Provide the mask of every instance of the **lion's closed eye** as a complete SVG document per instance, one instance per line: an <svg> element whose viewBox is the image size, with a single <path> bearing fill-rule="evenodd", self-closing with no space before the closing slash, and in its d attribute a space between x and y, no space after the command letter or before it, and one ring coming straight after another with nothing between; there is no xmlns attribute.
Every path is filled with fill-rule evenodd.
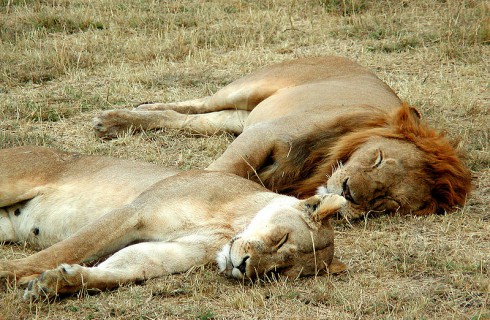
<svg viewBox="0 0 490 320"><path fill-rule="evenodd" d="M375 162L373 166L373 168L378 168L381 164L383 160L383 153L381 149L378 149L377 152Z"/></svg>

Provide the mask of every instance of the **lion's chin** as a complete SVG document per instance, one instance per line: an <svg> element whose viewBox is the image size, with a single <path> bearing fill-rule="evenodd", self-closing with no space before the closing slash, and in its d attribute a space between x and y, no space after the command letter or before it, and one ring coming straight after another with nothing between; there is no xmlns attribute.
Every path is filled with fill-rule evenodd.
<svg viewBox="0 0 490 320"><path fill-rule="evenodd" d="M332 193L331 191L330 193L326 186L322 185L323 186L318 187L316 193L317 195L324 196L329 194L333 194Z"/></svg>

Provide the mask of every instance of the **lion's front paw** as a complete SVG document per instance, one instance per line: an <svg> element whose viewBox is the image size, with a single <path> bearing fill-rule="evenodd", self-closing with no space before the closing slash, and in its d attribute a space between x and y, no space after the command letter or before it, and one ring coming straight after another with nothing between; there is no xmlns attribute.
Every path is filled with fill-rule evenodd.
<svg viewBox="0 0 490 320"><path fill-rule="evenodd" d="M43 298L47 298L54 297L62 293L70 293L78 291L82 288L83 284L81 273L82 266L63 264L58 267L44 272L37 278L29 281L27 288L24 293L23 299L28 301L33 300L39 300Z"/></svg>
<svg viewBox="0 0 490 320"><path fill-rule="evenodd" d="M133 110L144 111L150 111L161 110L165 110L165 104L161 103L160 103L145 102L135 106Z"/></svg>
<svg viewBox="0 0 490 320"><path fill-rule="evenodd" d="M131 117L131 111L125 110L110 110L104 112L98 116L93 119L92 124L94 130L97 136L104 139L110 139L117 138L118 134L131 129L133 125Z"/></svg>

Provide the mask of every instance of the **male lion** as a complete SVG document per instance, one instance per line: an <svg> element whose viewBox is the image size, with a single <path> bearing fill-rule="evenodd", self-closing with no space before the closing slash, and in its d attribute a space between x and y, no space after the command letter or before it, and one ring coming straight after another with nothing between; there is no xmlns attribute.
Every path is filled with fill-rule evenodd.
<svg viewBox="0 0 490 320"><path fill-rule="evenodd" d="M344 270L346 266L334 257L334 233L328 219L345 204L345 199L337 195L316 195L304 200L274 193L246 179L224 172L200 171L180 172L149 164L99 156L85 156L39 147L21 147L0 150L0 242L25 241L44 250L22 259L0 262L0 276L20 279L21 284L29 281L24 297L28 299L46 295L75 292L83 288L113 288L122 284L186 271L193 266L210 262L216 259L222 272L236 278L254 278L276 273L291 277ZM110 254L109 258L94 268L78 265Z"/></svg>
<svg viewBox="0 0 490 320"><path fill-rule="evenodd" d="M457 206L462 206L471 187L471 174L463 165L456 152L441 134L437 133L420 120L418 111L404 104L390 88L372 73L354 62L338 57L315 57L296 60L269 66L233 82L210 97L175 103L144 104L132 110L115 110L104 112L94 120L94 129L100 137L114 137L119 131L131 129L182 128L205 134L223 131L240 134L229 147L208 169L229 172L258 181L270 190L302 198L312 196L318 187L326 185L328 192L344 195L348 203L343 213L346 217L354 218L370 212L396 212L423 215L453 210Z"/></svg>

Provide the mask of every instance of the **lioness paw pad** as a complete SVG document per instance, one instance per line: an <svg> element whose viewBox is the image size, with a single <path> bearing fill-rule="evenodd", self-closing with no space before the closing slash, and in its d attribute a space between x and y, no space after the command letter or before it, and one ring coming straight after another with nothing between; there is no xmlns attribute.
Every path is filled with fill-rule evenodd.
<svg viewBox="0 0 490 320"><path fill-rule="evenodd" d="M46 288L42 288L39 284L38 278L33 280L29 281L27 287L24 292L23 296L23 300L28 301L34 301L38 300L42 297L46 297L48 296Z"/></svg>

